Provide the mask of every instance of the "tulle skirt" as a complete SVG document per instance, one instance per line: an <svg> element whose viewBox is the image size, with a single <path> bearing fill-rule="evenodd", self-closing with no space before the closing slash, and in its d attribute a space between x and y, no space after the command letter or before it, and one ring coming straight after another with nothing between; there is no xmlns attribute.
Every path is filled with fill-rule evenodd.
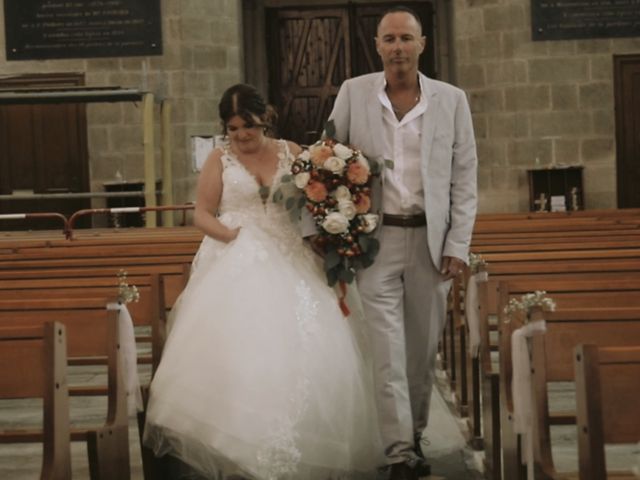
<svg viewBox="0 0 640 480"><path fill-rule="evenodd" d="M234 475L255 479L303 479L374 478L376 467L384 462L379 440L370 368L363 356L361 315L346 318L340 311L335 293L325 283L323 274L309 255L299 255L291 245L283 245L257 228L244 227L234 242L225 244L206 238L198 253L190 281L174 308L170 332L159 368L152 382L144 441L159 455L170 454L178 457L208 478L221 479Z"/></svg>

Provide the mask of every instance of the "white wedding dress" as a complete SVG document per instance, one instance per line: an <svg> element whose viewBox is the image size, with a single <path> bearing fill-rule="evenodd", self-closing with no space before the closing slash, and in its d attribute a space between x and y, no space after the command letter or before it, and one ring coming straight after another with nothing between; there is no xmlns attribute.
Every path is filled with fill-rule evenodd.
<svg viewBox="0 0 640 480"><path fill-rule="evenodd" d="M153 379L144 440L158 455L173 454L208 478L221 479L234 475L252 479L276 480L375 478L376 467L385 462L379 441L370 370L362 356L362 315L343 316L334 291L326 285L324 274L283 207L271 201L272 194L263 202L257 181L226 147L223 157L223 192L220 207L220 220L229 227L241 226L238 238L227 245L206 236L194 260L191 277L172 314L171 328L160 365ZM276 190L280 177L288 171L292 159L284 141L279 141L280 159L272 190Z"/></svg>

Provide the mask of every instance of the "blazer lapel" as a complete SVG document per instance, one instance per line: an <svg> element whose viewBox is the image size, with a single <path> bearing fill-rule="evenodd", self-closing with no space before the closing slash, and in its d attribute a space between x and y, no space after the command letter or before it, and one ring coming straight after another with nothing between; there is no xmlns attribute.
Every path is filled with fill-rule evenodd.
<svg viewBox="0 0 640 480"><path fill-rule="evenodd" d="M367 95L367 113L370 130L371 146L371 152L377 156L376 160L382 163L384 167L383 148L381 139L384 134L383 128L382 111L382 106L378 98L378 94L384 83L384 75L380 74L378 79L373 83L373 87Z"/></svg>
<svg viewBox="0 0 640 480"><path fill-rule="evenodd" d="M422 166L423 172L426 172L426 167L430 159L431 150L433 143L433 139L440 106L440 100L435 89L432 88L428 79L424 75L420 74L424 88L428 103L427 105L427 109L423 115L422 128L422 140L421 148L424 153L425 151L424 162Z"/></svg>

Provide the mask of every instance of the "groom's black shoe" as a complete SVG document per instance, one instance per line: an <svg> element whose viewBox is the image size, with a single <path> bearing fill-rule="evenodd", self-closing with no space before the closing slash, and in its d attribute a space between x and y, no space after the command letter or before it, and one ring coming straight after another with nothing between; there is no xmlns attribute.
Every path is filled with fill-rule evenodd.
<svg viewBox="0 0 640 480"><path fill-rule="evenodd" d="M401 463L392 464L390 467L390 471L389 480L418 480L423 477L429 476L431 472L430 466L424 461L426 460L416 457Z"/></svg>
<svg viewBox="0 0 640 480"><path fill-rule="evenodd" d="M417 456L415 469L419 477L431 475L431 470L430 466L426 461L425 456L422 450L421 443L421 434L416 434L414 438L414 450Z"/></svg>
<svg viewBox="0 0 640 480"><path fill-rule="evenodd" d="M402 463L398 463L390 465L390 472L388 480L418 480L418 476L414 469L407 463L403 462Z"/></svg>

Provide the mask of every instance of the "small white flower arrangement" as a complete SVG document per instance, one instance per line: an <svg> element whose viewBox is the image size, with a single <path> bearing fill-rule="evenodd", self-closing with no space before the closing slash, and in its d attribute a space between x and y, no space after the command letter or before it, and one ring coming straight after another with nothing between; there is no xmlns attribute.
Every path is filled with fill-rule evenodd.
<svg viewBox="0 0 640 480"><path fill-rule="evenodd" d="M520 299L512 298L504 308L504 312L508 317L507 321L510 321L513 315L521 312L525 313L527 318L533 307L539 307L544 311L555 311L556 304L554 300L546 295L546 291L535 291L521 296Z"/></svg>
<svg viewBox="0 0 640 480"><path fill-rule="evenodd" d="M488 264L484 258L479 254L475 254L471 252L469 254L469 267L472 273L477 273L481 267L486 267Z"/></svg>
<svg viewBox="0 0 640 480"><path fill-rule="evenodd" d="M121 269L117 274L118 278L118 303L125 304L133 302L138 302L140 297L139 291L135 285L128 285L127 280L127 272Z"/></svg>

